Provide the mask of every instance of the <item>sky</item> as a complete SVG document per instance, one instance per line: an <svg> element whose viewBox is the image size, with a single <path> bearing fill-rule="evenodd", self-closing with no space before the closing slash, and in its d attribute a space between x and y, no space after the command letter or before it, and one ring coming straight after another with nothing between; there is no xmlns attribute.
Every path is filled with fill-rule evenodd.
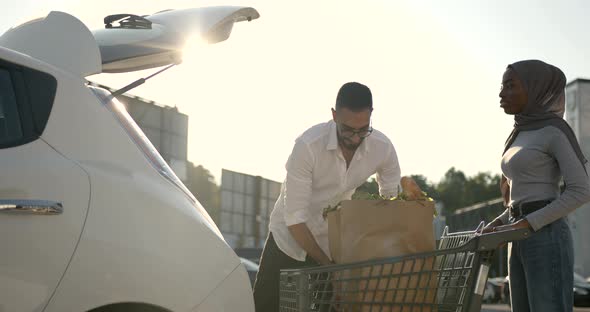
<svg viewBox="0 0 590 312"><path fill-rule="evenodd" d="M236 24L229 40L218 44L199 47L192 50L183 63L151 79L129 93L174 107L189 116L188 160L209 169L219 184L222 168L282 181L286 172L284 166L297 136L311 126L329 120L338 89L344 82L357 81L370 87L373 93L374 110L372 118L373 126L391 139L396 149L403 175L420 174L437 183L451 166L471 176L479 172L500 173L500 158L504 142L511 130L514 119L500 110L498 94L502 75L508 64L525 59L540 59L560 67L570 80L590 77L590 62L585 61L590 52L590 42L586 36L587 18L590 14L590 2L582 0L520 0L473 1L469 0L392 0L334 1L312 0L286 1L275 0L227 1L68 1L44 1L22 0L3 7L0 16L0 33L31 18L43 16L52 10L64 11L77 17L91 29L103 28L102 19L107 15L119 13L150 14L163 10L214 5L234 5L255 7L261 16L258 20ZM125 74L102 74L86 78L117 89L156 71L153 69Z"/></svg>

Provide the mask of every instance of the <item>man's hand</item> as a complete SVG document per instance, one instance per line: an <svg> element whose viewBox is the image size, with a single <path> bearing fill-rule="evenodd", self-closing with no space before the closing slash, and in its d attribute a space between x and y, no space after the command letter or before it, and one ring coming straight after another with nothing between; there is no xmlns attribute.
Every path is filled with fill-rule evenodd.
<svg viewBox="0 0 590 312"><path fill-rule="evenodd" d="M322 265L328 265L333 263L331 260L318 245L313 235L305 223L302 223L288 226L289 231L295 240L301 248L305 250L308 255L312 257L315 261Z"/></svg>

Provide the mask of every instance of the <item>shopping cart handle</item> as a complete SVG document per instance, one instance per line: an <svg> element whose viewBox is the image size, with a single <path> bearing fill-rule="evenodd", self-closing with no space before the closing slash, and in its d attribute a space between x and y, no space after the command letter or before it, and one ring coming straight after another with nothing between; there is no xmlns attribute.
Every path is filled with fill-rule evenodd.
<svg viewBox="0 0 590 312"><path fill-rule="evenodd" d="M522 228L520 229L509 230L503 231L486 233L479 235L478 240L477 249L481 251L482 250L493 250L498 248L502 245L509 242L525 239L531 236L531 230L526 228Z"/></svg>

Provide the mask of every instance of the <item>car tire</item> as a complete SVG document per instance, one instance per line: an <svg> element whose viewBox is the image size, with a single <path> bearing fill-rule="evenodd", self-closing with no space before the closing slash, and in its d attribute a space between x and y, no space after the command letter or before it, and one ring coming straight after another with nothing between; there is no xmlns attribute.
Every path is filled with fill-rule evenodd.
<svg viewBox="0 0 590 312"><path fill-rule="evenodd" d="M92 309L87 312L172 312L168 310L154 305L142 303L134 303L130 302L128 303L121 303L111 304Z"/></svg>

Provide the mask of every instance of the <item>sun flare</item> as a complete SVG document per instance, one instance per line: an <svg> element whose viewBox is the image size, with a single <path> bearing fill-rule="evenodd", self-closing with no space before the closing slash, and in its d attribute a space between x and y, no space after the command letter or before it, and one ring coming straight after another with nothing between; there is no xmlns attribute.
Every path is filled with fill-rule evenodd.
<svg viewBox="0 0 590 312"><path fill-rule="evenodd" d="M183 63L188 64L196 62L203 53L203 49L207 49L208 43L202 36L191 36L188 40L187 40L183 49L182 54Z"/></svg>

